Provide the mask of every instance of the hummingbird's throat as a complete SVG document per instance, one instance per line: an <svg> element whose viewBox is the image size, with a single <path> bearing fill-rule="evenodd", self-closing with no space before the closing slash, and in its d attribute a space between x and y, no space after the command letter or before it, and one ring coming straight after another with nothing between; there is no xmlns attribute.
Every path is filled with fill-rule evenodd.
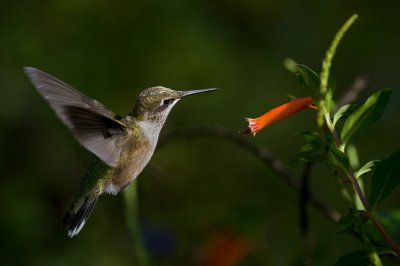
<svg viewBox="0 0 400 266"><path fill-rule="evenodd" d="M159 134L165 121L165 118L164 120L156 121L157 122L148 120L140 121L137 124L140 128L143 133L143 135L146 139L152 145L156 146L158 140Z"/></svg>

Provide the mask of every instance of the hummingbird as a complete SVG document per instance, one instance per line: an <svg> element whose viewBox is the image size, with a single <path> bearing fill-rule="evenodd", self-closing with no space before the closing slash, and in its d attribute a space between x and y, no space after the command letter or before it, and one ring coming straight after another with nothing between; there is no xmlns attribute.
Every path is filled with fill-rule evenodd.
<svg viewBox="0 0 400 266"><path fill-rule="evenodd" d="M69 237L77 235L82 229L90 215L100 195L104 193L116 195L131 183L142 171L150 160L155 150L160 132L170 112L177 102L183 98L192 95L214 91L219 89L214 88L184 91L178 91L160 86L153 87L143 90L139 95L131 111L124 117L116 114L102 104L47 73L32 67L25 67L24 71L41 96L47 101L60 119L71 131L80 144L92 153L94 158L89 164L82 180L77 194L70 208L63 219L63 227L67 229Z"/></svg>

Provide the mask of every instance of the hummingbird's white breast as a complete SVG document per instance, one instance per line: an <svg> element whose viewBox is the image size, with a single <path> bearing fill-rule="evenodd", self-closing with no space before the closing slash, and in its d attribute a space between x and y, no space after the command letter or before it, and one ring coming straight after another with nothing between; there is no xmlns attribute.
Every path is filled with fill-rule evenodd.
<svg viewBox="0 0 400 266"><path fill-rule="evenodd" d="M110 194L117 194L120 190L128 185L142 172L150 160L155 150L162 124L148 121L138 121L136 124L141 132L140 141L135 138L129 139L125 149L121 156L122 156L120 165L113 169L113 176L110 183L105 186L104 191Z"/></svg>

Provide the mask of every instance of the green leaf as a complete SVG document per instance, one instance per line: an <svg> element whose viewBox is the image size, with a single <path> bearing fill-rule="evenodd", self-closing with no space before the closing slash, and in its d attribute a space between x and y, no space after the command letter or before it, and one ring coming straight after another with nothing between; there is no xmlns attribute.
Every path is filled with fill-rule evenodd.
<svg viewBox="0 0 400 266"><path fill-rule="evenodd" d="M297 65L296 61L291 58L285 58L283 62L284 67L289 71L293 73L297 74Z"/></svg>
<svg viewBox="0 0 400 266"><path fill-rule="evenodd" d="M310 94L314 97L318 95L319 91L320 81L319 76L312 70L306 66L304 65L298 64L296 65L297 69L297 75L301 86L308 90Z"/></svg>
<svg viewBox="0 0 400 266"><path fill-rule="evenodd" d="M321 145L319 133L317 132L303 132L302 135L306 141L307 142L304 146L303 145L297 153L296 151L296 155L295 158L290 162L292 163L296 161L319 162L325 160L325 158L323 150Z"/></svg>
<svg viewBox="0 0 400 266"><path fill-rule="evenodd" d="M393 191L400 183L400 151L393 154L389 157L381 161L377 166L371 181L371 187L370 202L373 209Z"/></svg>
<svg viewBox="0 0 400 266"><path fill-rule="evenodd" d="M325 108L326 114L326 115L330 117L330 115L336 104L333 98L333 96L332 91L329 90L325 95L325 104L326 110Z"/></svg>
<svg viewBox="0 0 400 266"><path fill-rule="evenodd" d="M371 265L370 262L370 255L367 251L363 250L359 250L359 251L352 252L345 255L340 258L334 265L335 266L362 266ZM395 255L395 253L389 249L388 248L380 247L376 247L375 250L377 254L382 255Z"/></svg>
<svg viewBox="0 0 400 266"><path fill-rule="evenodd" d="M349 213L346 214L341 216L339 222L339 233L342 233L354 230L355 226L353 220L353 214L349 212Z"/></svg>
<svg viewBox="0 0 400 266"><path fill-rule="evenodd" d="M306 144L301 148L299 152L297 152L295 158L289 162L292 163L296 161L315 162L320 162L325 160L325 157L321 150L317 149L316 149L309 144Z"/></svg>
<svg viewBox="0 0 400 266"><path fill-rule="evenodd" d="M302 132L301 134L306 141L306 142L311 143L318 143L320 142L320 138L319 133L314 131L315 132Z"/></svg>
<svg viewBox="0 0 400 266"><path fill-rule="evenodd" d="M366 174L374 170L379 163L381 161L377 160L373 160L368 162L357 171L355 172L355 176L356 178L360 178L361 176Z"/></svg>
<svg viewBox="0 0 400 266"><path fill-rule="evenodd" d="M347 172L350 166L350 163L348 158L342 151L338 149L336 145L333 141L334 140L330 140L330 141L328 144L328 160L334 165L339 166L343 168L343 170Z"/></svg>
<svg viewBox="0 0 400 266"><path fill-rule="evenodd" d="M390 234L396 239L394 239L397 243L400 239L400 210L398 209L391 209L393 210L381 211L377 211L376 214L377 217L384 227L388 232ZM397 240L396 238L397 235Z"/></svg>
<svg viewBox="0 0 400 266"><path fill-rule="evenodd" d="M359 222L360 223L364 223L368 221L368 219L365 214L365 211L361 210L359 210L349 209L348 213L344 215L342 215L339 221L339 225L340 225L339 229L339 233L345 233L343 232L353 231L353 233L359 233L356 231L355 220L356 218Z"/></svg>
<svg viewBox="0 0 400 266"><path fill-rule="evenodd" d="M333 118L333 125L335 128L336 123L341 119L348 117L356 108L357 106L354 104L349 104L342 106L335 114Z"/></svg>
<svg viewBox="0 0 400 266"><path fill-rule="evenodd" d="M349 159L350 165L352 168L353 169L358 169L360 164L359 162L359 158L357 149L355 145L348 145L347 150L346 148L345 153Z"/></svg>
<svg viewBox="0 0 400 266"><path fill-rule="evenodd" d="M389 99L392 92L392 89L386 89L377 92L371 95L364 104L355 110L346 120L342 130L341 138L343 143L346 144L350 138L354 133L363 129L373 123L380 118Z"/></svg>

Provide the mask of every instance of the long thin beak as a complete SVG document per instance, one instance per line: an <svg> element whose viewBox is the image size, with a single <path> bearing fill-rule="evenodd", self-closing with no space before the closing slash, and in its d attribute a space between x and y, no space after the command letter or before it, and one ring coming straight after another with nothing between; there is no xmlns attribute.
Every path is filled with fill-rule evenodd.
<svg viewBox="0 0 400 266"><path fill-rule="evenodd" d="M186 91L181 91L181 96L180 98L186 97L191 95L203 93L219 90L218 88L209 88L207 89L194 90Z"/></svg>

